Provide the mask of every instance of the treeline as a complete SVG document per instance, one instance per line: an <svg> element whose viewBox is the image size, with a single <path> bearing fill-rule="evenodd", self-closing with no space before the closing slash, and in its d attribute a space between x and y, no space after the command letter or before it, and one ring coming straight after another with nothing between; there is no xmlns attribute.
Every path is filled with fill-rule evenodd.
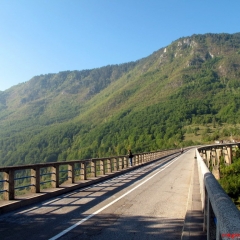
<svg viewBox="0 0 240 240"><path fill-rule="evenodd" d="M78 71L67 71L56 74L39 75L27 82L0 93L0 165L10 165L59 161L126 154L128 147L135 152L151 151L162 149L180 147L200 143L192 140L186 141L185 136L193 127L195 135L199 135L199 127L212 124L213 128L204 130L200 141L203 143L213 141L231 134L238 134L237 125L240 120L240 75L239 71L240 61L240 34L207 34L205 35L196 35L178 40L166 48L158 51L146 58L135 62L117 65L111 65L97 69ZM233 129L222 127L224 124L233 125Z"/></svg>

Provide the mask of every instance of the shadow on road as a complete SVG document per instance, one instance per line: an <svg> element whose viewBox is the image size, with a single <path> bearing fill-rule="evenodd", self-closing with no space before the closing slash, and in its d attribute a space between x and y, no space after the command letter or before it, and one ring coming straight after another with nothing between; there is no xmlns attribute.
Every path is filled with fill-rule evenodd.
<svg viewBox="0 0 240 240"><path fill-rule="evenodd" d="M75 191L27 208L1 215L0 218L0 235L1 240L14 239L22 240L23 239L48 239L61 232L87 216L83 213L122 190L140 180L153 171L165 165L161 164L151 164L110 180L84 189L80 189ZM110 214L99 214L90 219L63 236L61 239L151 239L181 239L181 235L183 226L184 219L165 219L160 216L155 217L149 216L145 217L141 216L126 216L116 213ZM171 159L165 159L167 163Z"/></svg>

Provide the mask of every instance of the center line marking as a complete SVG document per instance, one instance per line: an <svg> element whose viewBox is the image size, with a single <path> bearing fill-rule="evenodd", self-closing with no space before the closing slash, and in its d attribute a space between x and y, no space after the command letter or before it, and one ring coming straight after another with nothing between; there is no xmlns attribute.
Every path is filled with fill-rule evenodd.
<svg viewBox="0 0 240 240"><path fill-rule="evenodd" d="M179 157L172 161L167 165L151 176L143 181L133 188L127 192L122 195L111 202L93 213L89 215L85 218L76 223L70 227L61 232L55 236L49 239L50 240L55 240L59 238L76 227L80 225L86 221L99 213L115 203L116 202L124 197L141 186L145 183L151 179L159 173L166 169L167 168L172 164L179 159Z"/></svg>

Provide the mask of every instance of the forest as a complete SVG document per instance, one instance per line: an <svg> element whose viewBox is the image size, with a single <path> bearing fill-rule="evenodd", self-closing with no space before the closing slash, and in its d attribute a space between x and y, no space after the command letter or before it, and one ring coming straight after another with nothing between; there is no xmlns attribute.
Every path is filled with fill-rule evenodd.
<svg viewBox="0 0 240 240"><path fill-rule="evenodd" d="M0 93L0 166L6 166L59 161L118 155L126 154L129 147L135 152L154 151L159 149L178 148L186 146L208 143L221 139L240 139L239 121L240 115L240 33L235 34L214 34L196 35L176 40L166 47L158 50L147 57L134 62L125 63L118 65L110 65L94 69L77 71L68 71L37 76L24 83L20 84Z"/></svg>

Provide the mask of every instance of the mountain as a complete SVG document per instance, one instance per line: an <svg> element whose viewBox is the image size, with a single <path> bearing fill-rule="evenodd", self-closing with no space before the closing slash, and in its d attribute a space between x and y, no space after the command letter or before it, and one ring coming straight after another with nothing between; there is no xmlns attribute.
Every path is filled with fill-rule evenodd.
<svg viewBox="0 0 240 240"><path fill-rule="evenodd" d="M105 156L126 154L128 147L135 152L185 146L200 143L190 139L186 139L186 134L192 131L197 133L199 125L212 125L215 130L210 135L208 127L203 134L201 141L211 141L225 135L234 134L240 135L237 124L239 120L240 92L240 33L234 34L207 34L181 38L173 42L169 46L160 49L149 56L134 62L117 65L111 65L89 70L60 72L56 74L37 75L27 82L20 84L0 93L0 165L14 165L55 161L61 161ZM225 124L233 124L231 130L222 129L222 133L218 127Z"/></svg>

